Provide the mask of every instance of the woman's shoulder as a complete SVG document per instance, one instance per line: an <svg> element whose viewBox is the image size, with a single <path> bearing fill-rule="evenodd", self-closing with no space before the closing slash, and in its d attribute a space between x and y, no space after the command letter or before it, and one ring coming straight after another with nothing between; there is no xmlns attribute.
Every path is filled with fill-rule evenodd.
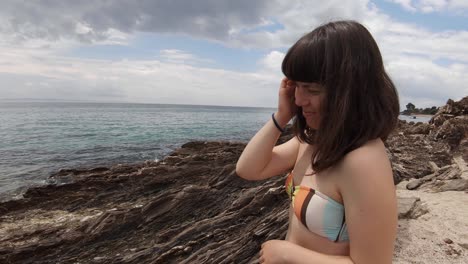
<svg viewBox="0 0 468 264"><path fill-rule="evenodd" d="M380 139L374 139L368 141L362 146L352 151L345 155L339 166L340 175L344 175L347 177L343 177L343 181L354 180L366 180L370 177L383 177L387 178L389 177L393 180L393 175L390 162L383 141Z"/></svg>
<svg viewBox="0 0 468 264"><path fill-rule="evenodd" d="M358 165L362 165L379 161L383 161L388 160L388 158L384 143L380 138L376 138L378 139L373 139L368 141L363 145L356 149L346 154L343 159L342 165L346 167Z"/></svg>

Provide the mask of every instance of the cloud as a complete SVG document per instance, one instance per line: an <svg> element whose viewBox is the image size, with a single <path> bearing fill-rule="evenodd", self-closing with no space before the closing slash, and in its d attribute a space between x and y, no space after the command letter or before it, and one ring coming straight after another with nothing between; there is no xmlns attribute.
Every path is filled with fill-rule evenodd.
<svg viewBox="0 0 468 264"><path fill-rule="evenodd" d="M444 104L448 98L457 100L468 94L466 83L468 82L468 48L464 43L468 43L468 31L460 31L449 30L434 32L423 26L396 21L377 8L367 14L364 22L378 42L387 70L396 84L399 91L402 107L410 101L420 107L440 106Z"/></svg>
<svg viewBox="0 0 468 264"><path fill-rule="evenodd" d="M468 88L466 84L468 81L468 66L465 64L453 63L444 67L436 64L432 60L418 56L406 56L393 59L387 64L386 68L396 85L399 91L402 106L409 102L425 107L442 105L449 97L456 100L460 99L468 94Z"/></svg>
<svg viewBox="0 0 468 264"><path fill-rule="evenodd" d="M400 4L402 7L404 9L411 12L416 12L417 10L412 4L412 0L387 0L385 1L392 2L398 4Z"/></svg>
<svg viewBox="0 0 468 264"><path fill-rule="evenodd" d="M20 98L100 101L154 103L199 104L214 105L261 106L271 106L276 99L278 80L276 76L254 73L244 73L204 67L197 67L172 61L168 62L157 60L123 60L119 61L82 59L53 56L42 57L38 59L18 54L7 59L0 58L0 78L2 82L0 89L0 98L7 99ZM182 51L176 51L175 54L189 54Z"/></svg>
<svg viewBox="0 0 468 264"><path fill-rule="evenodd" d="M215 62L212 60L201 58L195 55L181 50L175 49L163 49L165 50L160 50L160 54L159 56L162 60L163 61L170 63L181 64L191 65L208 64L212 64Z"/></svg>
<svg viewBox="0 0 468 264"><path fill-rule="evenodd" d="M281 74L281 65L285 55L285 53L278 51L272 51L269 53L263 58L259 61L259 65L262 67L260 68L266 72L267 72L279 75Z"/></svg>
<svg viewBox="0 0 468 264"><path fill-rule="evenodd" d="M376 39L383 54L387 57L394 58L399 56L414 55L424 56L433 60L442 59L461 61L468 64L468 46L464 44L468 42L468 31L460 30L449 30L434 32L422 26L408 23L401 23L378 11L377 13L370 13L364 20L365 25L369 28L371 32Z"/></svg>
<svg viewBox="0 0 468 264"><path fill-rule="evenodd" d="M453 14L460 15L467 15L468 7L468 2L465 0L386 0L386 1L395 3L401 5L402 8L410 12L432 13L435 12L449 12Z"/></svg>
<svg viewBox="0 0 468 264"><path fill-rule="evenodd" d="M112 38L114 32L121 34L130 34L138 31L156 33L173 33L186 34L196 37L226 41L229 37L229 32L236 28L246 28L264 25L269 6L275 6L276 1L264 0L253 1L247 0L202 0L196 1L174 0L170 1L162 0L152 0L130 1L123 0L97 1L45 0L29 1L4 0L1 5L0 12L1 21L0 32L7 34L13 34L17 41L28 39L45 39L53 41L63 38L74 38L84 42L98 42Z"/></svg>
<svg viewBox="0 0 468 264"><path fill-rule="evenodd" d="M338 0L322 1L314 0L310 1L296 0L281 1L269 10L269 15L274 15L276 21L282 25L282 29L274 31L257 31L250 33L236 36L232 36L228 44L235 47L252 48L269 48L288 47L304 34L312 30L316 27L330 21L340 19L351 19L360 21L364 18L368 9L369 0L354 0L342 1Z"/></svg>
<svg viewBox="0 0 468 264"><path fill-rule="evenodd" d="M38 39L53 41L64 39L73 39L86 43L99 43L104 41L125 44L128 37L136 32L180 34L224 43L229 46L248 48L265 48L265 44L271 43L272 47L289 45L298 36L324 22L336 19L352 18L358 19L364 16L369 0L332 0L328 1L310 0L258 0L254 1L246 0L200 0L196 1L176 0L152 0L130 1L123 0L93 1L50 0L26 1L4 0L0 9L0 33L7 35L16 42ZM264 31L265 25L282 24L283 30Z"/></svg>

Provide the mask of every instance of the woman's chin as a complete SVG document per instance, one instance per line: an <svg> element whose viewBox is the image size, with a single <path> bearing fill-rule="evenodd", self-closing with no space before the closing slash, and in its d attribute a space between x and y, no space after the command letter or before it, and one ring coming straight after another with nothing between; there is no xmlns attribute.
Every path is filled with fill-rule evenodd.
<svg viewBox="0 0 468 264"><path fill-rule="evenodd" d="M313 129L317 129L318 127L318 123L313 121L306 120L306 123L309 128Z"/></svg>

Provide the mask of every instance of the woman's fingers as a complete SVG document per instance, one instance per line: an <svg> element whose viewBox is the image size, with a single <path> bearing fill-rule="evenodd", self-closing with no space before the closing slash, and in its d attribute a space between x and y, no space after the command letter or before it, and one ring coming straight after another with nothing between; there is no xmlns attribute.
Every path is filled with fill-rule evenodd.
<svg viewBox="0 0 468 264"><path fill-rule="evenodd" d="M259 263L264 263L265 261L263 255L263 250L260 250L259 256L260 254L259 259ZM261 247L263 249L264 244L262 244Z"/></svg>
<svg viewBox="0 0 468 264"><path fill-rule="evenodd" d="M281 88L287 88L288 86L288 80L286 77L282 79L281 84Z"/></svg>
<svg viewBox="0 0 468 264"><path fill-rule="evenodd" d="M295 102L294 98L296 83L286 77L284 77L281 82L281 86L279 90L278 113L279 116L276 116L277 119L281 119L284 126L295 114Z"/></svg>

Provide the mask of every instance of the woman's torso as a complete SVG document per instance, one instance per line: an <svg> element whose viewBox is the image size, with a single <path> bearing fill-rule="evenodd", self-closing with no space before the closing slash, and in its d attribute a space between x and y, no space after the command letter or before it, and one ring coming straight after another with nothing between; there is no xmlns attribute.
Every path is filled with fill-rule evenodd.
<svg viewBox="0 0 468 264"><path fill-rule="evenodd" d="M309 187L327 196L337 202L343 205L343 200L339 191L337 183L340 176L338 170L332 168L318 174L311 175L312 171L311 164L312 146L304 143L300 146L296 162L292 173L294 185L299 185ZM335 242L328 238L317 234L309 230L294 213L294 209L291 203L289 211L289 226L286 238L287 240L304 247L322 253L334 255L349 255L349 241L341 241Z"/></svg>

